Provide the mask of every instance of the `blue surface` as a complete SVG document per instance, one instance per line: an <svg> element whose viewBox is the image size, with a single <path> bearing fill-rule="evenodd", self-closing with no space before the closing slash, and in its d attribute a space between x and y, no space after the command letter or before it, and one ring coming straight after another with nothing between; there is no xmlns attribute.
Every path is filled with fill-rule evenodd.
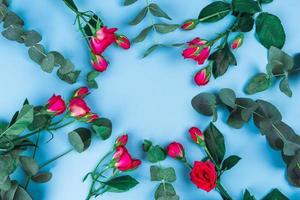
<svg viewBox="0 0 300 200"><path fill-rule="evenodd" d="M204 129L211 119L195 113L190 104L191 98L202 91L214 91L222 87L229 87L235 90L239 96L245 96L242 89L250 76L265 69L267 52L256 40L252 31L246 35L244 45L236 52L238 67L231 67L226 75L205 87L196 87L192 80L194 74L199 68L193 61L182 60L179 50L161 49L145 59L141 59L142 52L152 43L154 37L141 44L133 45L128 52L112 47L104 53L111 63L106 73L102 75L99 81L100 88L87 98L92 108L103 116L113 119L113 138L105 142L97 141L83 154L71 153L51 166L54 177L49 183L41 185L30 184L30 191L37 200L82 200L87 193L89 184L81 181L83 176L94 167L99 158L110 148L115 137L123 132L127 132L130 136L129 149L135 157L141 157L141 142L146 138L165 146L174 139L184 144L190 162L204 158L201 150L191 143L187 133L189 127L196 125ZM232 129L225 124L227 113L223 112L220 116L217 126L224 134L226 139L227 155L236 154L243 158L238 165L223 176L223 183L234 199L241 199L244 189L248 188L257 198L261 198L273 188L278 188L291 199L300 199L300 191L288 184L285 174L285 167L279 153L272 150L252 122L239 130ZM0 80L1 96L0 101L1 119L9 120L15 110L19 109L27 96L32 104L43 104L54 93L68 96L72 90L82 85L70 86L62 82L54 75L45 74L28 57L26 47L0 37L1 76ZM74 16L60 1L46 0L14 0L10 8L19 14L26 22L26 28L38 30L43 36L43 43L48 50L58 50L75 63L78 68L90 69L89 59L85 44L79 33L73 25ZM123 0L103 1L95 0L83 1L77 0L79 7L83 10L90 9L98 13L107 25L119 27L120 31L132 38L147 24L148 20L134 28L127 24L144 5L144 1L140 0L137 4L126 8L121 5ZM264 6L265 10L276 14L281 18L287 33L287 39L284 49L292 55L299 52L300 42L299 14L300 1L296 0L283 1L275 0L272 4ZM293 98L289 98L280 93L277 86L265 92L251 97L269 100L280 108L285 122L291 125L297 132L300 128L299 117L300 79L290 82L294 94ZM126 200L133 199L148 200L152 199L157 183L150 181L149 172L150 163L144 160L144 164L133 173L141 183L129 192L121 194L105 194L102 199L111 200ZM189 180L188 170L174 160L168 159L163 165L176 167L178 178L174 185L182 200L216 200L220 198L217 192L208 193L197 189ZM196 17L200 9L212 1L206 0L174 0L158 2L173 18L175 23L180 23L186 19ZM218 32L223 30L231 22L224 20L215 24L200 24L196 30L189 32L178 31L174 33L158 37L160 41L181 42L189 40L196 36L211 38ZM52 142L44 144L38 155L38 160L42 162L69 148L66 134L72 127L63 131L57 132ZM44 135L44 140L48 139L50 135Z"/></svg>

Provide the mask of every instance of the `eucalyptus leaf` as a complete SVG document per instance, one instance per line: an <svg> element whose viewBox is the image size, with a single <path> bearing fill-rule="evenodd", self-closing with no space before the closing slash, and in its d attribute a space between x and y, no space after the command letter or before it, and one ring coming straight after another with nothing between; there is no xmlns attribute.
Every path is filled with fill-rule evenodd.
<svg viewBox="0 0 300 200"><path fill-rule="evenodd" d="M236 104L242 109L241 112L241 117L243 121L248 122L257 108L258 106L256 102L251 99L247 98L237 98L236 100Z"/></svg>
<svg viewBox="0 0 300 200"><path fill-rule="evenodd" d="M192 99L192 105L195 110L200 113L207 116L213 116L215 112L216 102L216 96L212 94L208 93L200 93Z"/></svg>
<svg viewBox="0 0 300 200"><path fill-rule="evenodd" d="M179 198L176 194L176 192L173 186L171 185L173 184L167 183L161 183L157 189L155 193L155 200L179 200Z"/></svg>
<svg viewBox="0 0 300 200"><path fill-rule="evenodd" d="M52 54L54 56L55 60L55 65L57 65L61 66L65 65L66 60L62 54L56 51L52 51L47 54Z"/></svg>
<svg viewBox="0 0 300 200"><path fill-rule="evenodd" d="M3 27L6 28L10 27L11 26L22 26L24 25L24 21L17 15L13 12L9 11L6 15L4 19L4 23Z"/></svg>
<svg viewBox="0 0 300 200"><path fill-rule="evenodd" d="M208 127L206 128L204 132L205 144L215 163L219 165L221 164L224 158L225 152L225 145L224 138L222 134L213 123L210 123Z"/></svg>
<svg viewBox="0 0 300 200"><path fill-rule="evenodd" d="M52 173L48 172L43 172L39 173L31 177L31 180L37 183L45 183L49 181L50 181L50 180L52 177Z"/></svg>
<svg viewBox="0 0 300 200"><path fill-rule="evenodd" d="M199 21L202 22L214 22L218 21L222 19L226 16L231 12L231 6L230 4L223 1L217 1L208 5L202 9L198 17Z"/></svg>
<svg viewBox="0 0 300 200"><path fill-rule="evenodd" d="M20 40L23 33L23 30L21 26L13 26L8 28L3 31L2 32L3 37L4 37L9 40L16 41Z"/></svg>
<svg viewBox="0 0 300 200"><path fill-rule="evenodd" d="M125 0L124 3L125 7L126 6L130 5L136 2L138 0Z"/></svg>
<svg viewBox="0 0 300 200"><path fill-rule="evenodd" d="M3 21L8 11L6 6L4 4L0 4L0 23Z"/></svg>
<svg viewBox="0 0 300 200"><path fill-rule="evenodd" d="M112 124L110 120L106 118L100 118L98 119L92 123L92 129L95 134L103 140L104 140L108 139L111 135L112 131Z"/></svg>
<svg viewBox="0 0 300 200"><path fill-rule="evenodd" d="M147 153L147 158L150 162L154 163L165 160L166 156L166 154L163 148L158 145L154 146L150 146L150 147Z"/></svg>
<svg viewBox="0 0 300 200"><path fill-rule="evenodd" d="M167 168L158 167L158 166L153 165L150 167L151 181L163 181L163 180L170 183L175 181L176 180L176 176L175 169L171 167Z"/></svg>
<svg viewBox="0 0 300 200"><path fill-rule="evenodd" d="M157 17L160 17L171 20L171 18L167 15L168 14L164 12L157 4L153 3L149 4L149 10L151 13L153 15Z"/></svg>
<svg viewBox="0 0 300 200"><path fill-rule="evenodd" d="M259 14L257 18L256 19L256 32L258 39L262 45L269 49L272 45L280 49L283 47L285 42L286 36L284 29L279 18L276 16L269 13L264 12L260 14Z"/></svg>
<svg viewBox="0 0 300 200"><path fill-rule="evenodd" d="M41 69L46 72L49 73L51 73L53 70L55 63L55 58L53 54L48 54L47 56L42 59L41 65Z"/></svg>
<svg viewBox="0 0 300 200"><path fill-rule="evenodd" d="M272 76L271 78L268 74L262 73L258 73L260 74L257 74L250 79L245 87L244 91L245 91L246 94L253 94L267 90L272 84Z"/></svg>
<svg viewBox="0 0 300 200"><path fill-rule="evenodd" d="M146 7L142 9L137 15L129 24L132 25L136 25L140 23L146 16L148 12L149 8L148 10L148 7Z"/></svg>
<svg viewBox="0 0 300 200"><path fill-rule="evenodd" d="M78 128L68 134L68 138L70 143L77 152L80 153L84 151L90 146L91 142L91 133L89 129L85 128Z"/></svg>
<svg viewBox="0 0 300 200"><path fill-rule="evenodd" d="M66 74L67 74L73 71L75 67L74 66L74 65L70 60L66 59L63 65L59 68L58 73L63 75Z"/></svg>
<svg viewBox="0 0 300 200"><path fill-rule="evenodd" d="M293 156L291 160L288 164L288 168L287 173L288 179L291 184L297 187L300 187L300 169L299 165L300 161L300 151L298 151L295 156Z"/></svg>
<svg viewBox="0 0 300 200"><path fill-rule="evenodd" d="M284 73L292 69L294 64L293 59L292 57L283 51L275 47L271 46L269 50L268 51L268 72L273 74L274 75L284 75Z"/></svg>
<svg viewBox="0 0 300 200"><path fill-rule="evenodd" d="M228 88L224 88L222 89L221 89L219 93L219 97L222 102L223 103L228 106L234 109L236 108L236 102L235 104L236 98L236 96L233 90Z"/></svg>
<svg viewBox="0 0 300 200"><path fill-rule="evenodd" d="M279 86L281 91L286 95L289 97L292 97L292 92L289 85L288 80L287 76L286 78L285 76L280 82L280 86Z"/></svg>
<svg viewBox="0 0 300 200"><path fill-rule="evenodd" d="M29 177L37 174L39 169L39 167L35 160L31 157L25 156L21 156L19 159L22 166L22 167L27 175L28 177L29 175Z"/></svg>
<svg viewBox="0 0 300 200"><path fill-rule="evenodd" d="M41 64L43 60L47 55L46 56L44 48L41 44L37 44L29 48L28 53L30 58L38 64L41 65Z"/></svg>
<svg viewBox="0 0 300 200"><path fill-rule="evenodd" d="M70 84L74 84L77 80L79 76L80 72L79 70L73 71L66 74L62 74L58 72L60 71L58 69L57 74L61 80L62 80Z"/></svg>
<svg viewBox="0 0 300 200"><path fill-rule="evenodd" d="M34 45L38 43L42 40L42 36L37 32L34 30L29 30L31 31L26 31L24 35L24 39L25 37L24 41L26 46L29 47Z"/></svg>
<svg viewBox="0 0 300 200"><path fill-rule="evenodd" d="M143 56L144 58L151 54L151 53L160 47L161 47L161 44L155 44L150 47L145 51Z"/></svg>
<svg viewBox="0 0 300 200"><path fill-rule="evenodd" d="M238 109L233 110L230 114L227 121L228 125L229 125L234 128L238 129L242 128L245 123L245 122L242 117L242 113L241 115L242 109L240 108L236 108Z"/></svg>

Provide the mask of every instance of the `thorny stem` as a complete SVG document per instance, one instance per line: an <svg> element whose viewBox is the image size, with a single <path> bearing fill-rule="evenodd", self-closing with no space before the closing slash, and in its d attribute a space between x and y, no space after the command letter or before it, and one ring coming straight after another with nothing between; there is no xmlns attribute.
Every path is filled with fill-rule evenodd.
<svg viewBox="0 0 300 200"><path fill-rule="evenodd" d="M222 185L219 180L218 182L217 180L217 188L221 195L223 199L224 200L232 200L232 199L226 190Z"/></svg>

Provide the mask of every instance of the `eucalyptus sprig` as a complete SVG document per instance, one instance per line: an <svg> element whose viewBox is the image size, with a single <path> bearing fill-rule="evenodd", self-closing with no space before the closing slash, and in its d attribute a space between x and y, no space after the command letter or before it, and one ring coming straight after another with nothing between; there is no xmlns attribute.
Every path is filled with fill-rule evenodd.
<svg viewBox="0 0 300 200"><path fill-rule="evenodd" d="M2 32L3 37L9 40L24 44L28 48L28 53L30 58L39 65L44 72L51 73L55 67L59 67L57 74L60 79L70 84L72 84L76 82L81 71L76 70L72 62L64 57L60 52L54 51L47 52L42 44L40 44L42 37L37 31L33 30L24 30L24 21L15 13L9 10L8 3L0 2L0 23L3 22L3 26L4 30Z"/></svg>
<svg viewBox="0 0 300 200"><path fill-rule="evenodd" d="M296 67L293 60L293 57L289 55L285 52L277 48L272 46L268 51L268 63L266 67L267 73L259 73L253 76L249 81L245 87L245 92L248 94L252 94L264 91L271 87L273 84L275 79L281 79L279 86L280 90L286 95L290 97L292 96L292 91L289 85L289 77L299 71L299 67Z"/></svg>
<svg viewBox="0 0 300 200"><path fill-rule="evenodd" d="M267 12L263 11L263 5L271 2L274 0L262 0L258 1L252 0L232 0L231 2L223 1L215 1L205 7L201 10L197 19L187 20L182 27L184 30L192 30L200 23L213 23L221 20L230 14L236 18L232 22L232 23L224 32L220 33L217 37L207 41L206 46L212 47L217 44L215 52L211 54L208 58L212 63L212 73L215 79L225 74L229 67L237 65L237 62L234 55L230 49L231 35L236 35L231 45L232 49L236 49L243 43L244 33L251 31L255 26L256 36L261 44L268 49L272 46L276 47L280 49L283 47L286 37L284 29L279 18L276 16ZM203 62L198 62L198 64L203 64Z"/></svg>
<svg viewBox="0 0 300 200"><path fill-rule="evenodd" d="M30 200L32 199L26 190L32 180L37 183L47 183L52 177L52 173L45 169L51 164L74 150L80 153L84 151L90 146L93 135L97 136L104 140L108 138L111 134L111 130L112 126L110 120L103 118L98 118L96 114L92 114L82 98L88 94L87 88L82 88L76 90L70 99L69 103L65 103L63 99L59 96L53 95L48 101L47 105L35 106L29 104L28 100L25 101L21 110L15 113L10 123L0 121L0 195L1 199L19 199ZM39 148L43 146L41 136L47 133L52 137L47 142L51 141L54 136L54 132L75 122L87 124L89 128L83 127L77 128L69 133L68 137L71 148L43 163L38 163L36 158ZM18 180L12 180L15 175L16 171L19 167L22 168L26 176L25 184ZM84 109L86 110L85 115L78 115L78 110L74 110L74 105L78 108L81 104L81 114ZM79 101L81 103L75 103Z"/></svg>
<svg viewBox="0 0 300 200"><path fill-rule="evenodd" d="M133 40L134 43L138 43L144 41L147 37L151 31L161 34L166 34L174 31L180 27L180 25L176 24L172 24L164 22L157 22L155 21L159 19L157 18L162 18L166 20L172 20L172 19L159 5L155 3L151 3L149 0L145 0L145 7L143 7L129 24L133 26L135 26L142 22L146 17L148 17L150 22L150 25L142 30ZM157 38L155 40L155 44L154 44L145 51L143 57L145 57L152 53L155 50L160 47L175 47L183 45L181 44L167 44L159 42ZM137 2L137 0L125 0L123 5L127 6L131 5Z"/></svg>
<svg viewBox="0 0 300 200"><path fill-rule="evenodd" d="M270 146L275 150L280 151L283 159L287 166L287 172L288 180L293 186L300 187L300 145L300 138L291 127L282 121L282 116L278 109L275 106L268 102L263 100L257 100L255 101L249 98L237 98L233 90L225 88L226 89L221 89L218 95L211 93L200 93L192 99L192 105L195 110L200 113L207 116L213 116L213 121L217 121L217 110L218 106L225 106L230 113L227 122L229 126L239 129L252 118L256 126L266 138Z"/></svg>
<svg viewBox="0 0 300 200"><path fill-rule="evenodd" d="M159 181L160 183L155 192L154 196L155 200L167 199L178 200L179 200L179 196L176 193L175 189L172 184L172 183L176 181L176 173L174 168L172 167L168 167L166 168L162 166L161 161L165 160L166 158L166 153L164 149L158 145L153 145L151 141L147 140L144 140L143 146L143 150L146 154L147 160L153 164L158 163L158 165L151 165L150 167L150 171L151 181Z"/></svg>

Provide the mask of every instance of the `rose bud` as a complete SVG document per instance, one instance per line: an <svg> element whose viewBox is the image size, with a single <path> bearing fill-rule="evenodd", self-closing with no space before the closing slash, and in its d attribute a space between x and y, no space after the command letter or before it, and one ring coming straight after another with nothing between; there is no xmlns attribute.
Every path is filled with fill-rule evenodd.
<svg viewBox="0 0 300 200"><path fill-rule="evenodd" d="M205 68L196 73L195 77L194 78L195 83L199 86L202 86L207 84L208 83L211 76L211 69L208 67Z"/></svg>
<svg viewBox="0 0 300 200"><path fill-rule="evenodd" d="M190 178L191 180L197 187L206 191L209 192L216 187L217 177L218 179L214 164L210 161L202 162L196 161L190 173Z"/></svg>
<svg viewBox="0 0 300 200"><path fill-rule="evenodd" d="M197 19L193 19L189 20L185 21L185 23L180 27L184 30L191 30L195 28L199 22Z"/></svg>
<svg viewBox="0 0 300 200"><path fill-rule="evenodd" d="M107 69L108 65L108 63L104 57L100 55L94 55L93 53L91 62L93 67L96 71L103 72Z"/></svg>
<svg viewBox="0 0 300 200"><path fill-rule="evenodd" d="M78 89L74 92L73 97L77 97L82 98L89 94L89 89L86 87L82 87Z"/></svg>
<svg viewBox="0 0 300 200"><path fill-rule="evenodd" d="M181 160L184 160L185 158L184 148L183 148L182 144L175 142L171 142L173 143L170 143L166 149L167 151L167 153L170 157Z"/></svg>
<svg viewBox="0 0 300 200"><path fill-rule="evenodd" d="M199 128L195 127L193 127L189 129L189 133L193 141L198 144L203 145L204 145L204 135Z"/></svg>
<svg viewBox="0 0 300 200"><path fill-rule="evenodd" d="M118 137L115 142L115 147L124 146L127 144L128 139L128 135L126 134L123 135Z"/></svg>
<svg viewBox="0 0 300 200"><path fill-rule="evenodd" d="M70 102L69 108L71 115L71 116L76 117L83 117L89 113L90 113L90 109L87 105L85 101L81 98L75 97L77 98L73 98Z"/></svg>
<svg viewBox="0 0 300 200"><path fill-rule="evenodd" d="M200 47L201 46L202 46L207 43L207 40L201 39L198 37L195 38L187 43L190 45L195 45Z"/></svg>
<svg viewBox="0 0 300 200"><path fill-rule="evenodd" d="M99 116L97 114L93 113L89 113L84 116L84 117L87 123L91 123L97 120L98 118L99 120Z"/></svg>
<svg viewBox="0 0 300 200"><path fill-rule="evenodd" d="M241 34L237 36L232 43L231 48L233 49L237 49L238 48L243 44L244 36L245 35Z"/></svg>
<svg viewBox="0 0 300 200"><path fill-rule="evenodd" d="M208 59L210 52L210 46L205 44L208 42L199 38L196 38L189 42L188 43L188 47L184 50L182 54L185 59L188 58L192 59L198 62L199 65L201 65Z"/></svg>
<svg viewBox="0 0 300 200"><path fill-rule="evenodd" d="M129 49L130 47L130 42L128 38L126 36L122 35L117 35L116 38L116 42L118 46L124 49Z"/></svg>
<svg viewBox="0 0 300 200"><path fill-rule="evenodd" d="M90 39L90 47L93 53L97 55L101 55L105 50L105 49L113 43L116 41L115 33L117 30L117 28L110 28L109 30L106 26L102 26L97 32L96 30L96 34Z"/></svg>
<svg viewBox="0 0 300 200"><path fill-rule="evenodd" d="M48 100L47 107L47 111L50 113L54 113L55 116L59 115L65 112L66 108L66 105L64 101L60 95L54 95Z"/></svg>

